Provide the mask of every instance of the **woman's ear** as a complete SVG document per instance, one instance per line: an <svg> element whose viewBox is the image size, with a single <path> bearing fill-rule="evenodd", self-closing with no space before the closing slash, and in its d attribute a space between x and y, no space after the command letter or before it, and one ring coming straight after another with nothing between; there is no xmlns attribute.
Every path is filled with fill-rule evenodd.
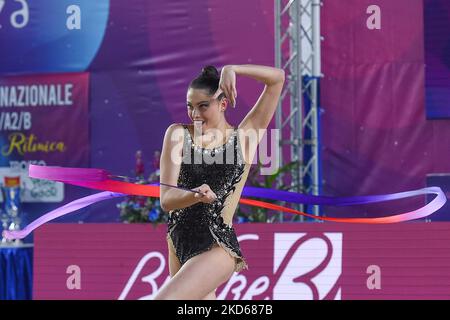
<svg viewBox="0 0 450 320"><path fill-rule="evenodd" d="M227 98L223 98L221 101L221 111L223 111L223 113L226 109L228 105L228 100Z"/></svg>

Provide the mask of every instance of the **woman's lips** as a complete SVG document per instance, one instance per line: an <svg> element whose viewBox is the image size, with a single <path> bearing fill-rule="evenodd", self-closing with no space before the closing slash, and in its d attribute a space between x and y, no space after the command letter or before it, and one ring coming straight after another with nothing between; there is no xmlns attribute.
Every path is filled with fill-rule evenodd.
<svg viewBox="0 0 450 320"><path fill-rule="evenodd" d="M195 120L194 123L195 126L199 126L205 124L206 121L202 120Z"/></svg>

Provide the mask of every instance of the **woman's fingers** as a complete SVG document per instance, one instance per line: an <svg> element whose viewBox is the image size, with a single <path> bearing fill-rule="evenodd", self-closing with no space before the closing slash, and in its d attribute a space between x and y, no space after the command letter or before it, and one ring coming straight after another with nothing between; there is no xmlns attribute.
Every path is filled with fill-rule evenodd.
<svg viewBox="0 0 450 320"><path fill-rule="evenodd" d="M209 190L207 192L206 198L206 202L210 203L216 200L217 198L217 197L213 191Z"/></svg>
<svg viewBox="0 0 450 320"><path fill-rule="evenodd" d="M235 90L236 92L235 88L233 88L231 90L232 102L232 106L234 109L236 102L236 97Z"/></svg>
<svg viewBox="0 0 450 320"><path fill-rule="evenodd" d="M233 106L234 104L234 97L233 88L230 84L227 88L226 92L226 96L228 99L229 103Z"/></svg>
<svg viewBox="0 0 450 320"><path fill-rule="evenodd" d="M193 190L198 192L196 193L195 193L194 197L197 198L201 198L205 196L206 194L206 190L204 190L200 187L198 188L196 188Z"/></svg>
<svg viewBox="0 0 450 320"><path fill-rule="evenodd" d="M224 86L223 91L225 95L225 96L228 100L229 98L228 86Z"/></svg>
<svg viewBox="0 0 450 320"><path fill-rule="evenodd" d="M195 194L194 197L199 199L202 202L207 203L211 203L217 199L217 197L215 193L211 190L209 186L205 185L194 189L196 191L201 192Z"/></svg>
<svg viewBox="0 0 450 320"><path fill-rule="evenodd" d="M225 67L223 68L222 69L221 74L219 82L219 89L220 87L225 95L225 96L230 104L234 107L235 107L237 95L236 88L236 75L232 68Z"/></svg>
<svg viewBox="0 0 450 320"><path fill-rule="evenodd" d="M237 92L235 87L233 83L229 83L225 88L224 91L227 98L230 104L234 107L235 107L236 102Z"/></svg>
<svg viewBox="0 0 450 320"><path fill-rule="evenodd" d="M211 190L212 196L212 197L214 200L217 199L217 195L213 192Z"/></svg>
<svg viewBox="0 0 450 320"><path fill-rule="evenodd" d="M194 198L199 198L203 197L203 194L201 193L195 193L194 196ZM197 191L199 190L194 190Z"/></svg>
<svg viewBox="0 0 450 320"><path fill-rule="evenodd" d="M219 96L223 91L220 87L220 85L216 92L213 96L213 99L217 99Z"/></svg>
<svg viewBox="0 0 450 320"><path fill-rule="evenodd" d="M212 199L215 198L215 195L213 191L209 190L206 192L206 195L207 197Z"/></svg>

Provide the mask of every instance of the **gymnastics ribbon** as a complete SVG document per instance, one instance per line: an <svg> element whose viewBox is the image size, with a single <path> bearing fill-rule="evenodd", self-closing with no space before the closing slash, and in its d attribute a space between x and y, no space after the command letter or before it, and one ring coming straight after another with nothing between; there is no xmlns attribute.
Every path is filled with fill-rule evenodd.
<svg viewBox="0 0 450 320"><path fill-rule="evenodd" d="M316 205L324 205L343 206L381 202L428 194L433 194L437 195L430 203L414 211L396 215L373 218L340 218L316 216L275 204L257 200L241 198L239 202L247 205L306 216L316 219L335 222L376 224L395 223L422 218L430 215L441 208L446 202L447 198L439 187L431 187L392 194L335 198L337 197L314 196L285 191L253 187L243 187L242 196L256 197L288 202ZM42 216L31 223L21 230L17 231L4 231L4 235L9 239L22 239L42 224L61 216L100 201L128 195L134 195L154 197L159 197L159 184L141 185L114 180L110 178L117 177L102 169L53 167L30 165L29 170L29 176L33 178L52 180L98 190L104 190L108 192L102 192L73 201ZM193 192L197 191L164 184L168 186Z"/></svg>

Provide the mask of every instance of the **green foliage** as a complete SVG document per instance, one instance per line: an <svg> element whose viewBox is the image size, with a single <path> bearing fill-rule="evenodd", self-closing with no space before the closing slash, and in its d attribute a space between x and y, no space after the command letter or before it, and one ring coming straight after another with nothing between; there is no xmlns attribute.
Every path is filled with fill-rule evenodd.
<svg viewBox="0 0 450 320"><path fill-rule="evenodd" d="M299 162L295 161L286 164L286 165L279 167L277 171L271 175L265 175L263 176L259 174L263 165L259 162L251 168L249 174L246 184L254 187L267 188L287 191L291 191L297 186L291 185L282 185L277 187L277 180L285 175L289 175L292 170L298 170L299 166ZM236 215L237 219L236 223L249 222L268 222L270 223L275 222L280 219L280 214L272 210L239 204ZM263 201L280 205L279 201L268 199L263 199Z"/></svg>
<svg viewBox="0 0 450 320"><path fill-rule="evenodd" d="M120 218L122 222L127 223L151 223L155 225L167 222L167 214L162 210L160 206L160 202L158 198L147 197L137 196L129 196L126 200L116 205L120 212Z"/></svg>
<svg viewBox="0 0 450 320"><path fill-rule="evenodd" d="M161 208L159 198L139 196L128 196L125 201L124 201L116 205L120 213L120 220L125 223L151 223L156 226L161 223L166 223L168 216ZM146 179L143 177L144 169L142 164L140 151L137 151L138 160L135 171L136 177L134 182L137 184L151 184L159 181L159 165L155 162L154 167L157 169ZM159 159L159 154L155 152L155 158ZM129 182L130 178L126 180Z"/></svg>

